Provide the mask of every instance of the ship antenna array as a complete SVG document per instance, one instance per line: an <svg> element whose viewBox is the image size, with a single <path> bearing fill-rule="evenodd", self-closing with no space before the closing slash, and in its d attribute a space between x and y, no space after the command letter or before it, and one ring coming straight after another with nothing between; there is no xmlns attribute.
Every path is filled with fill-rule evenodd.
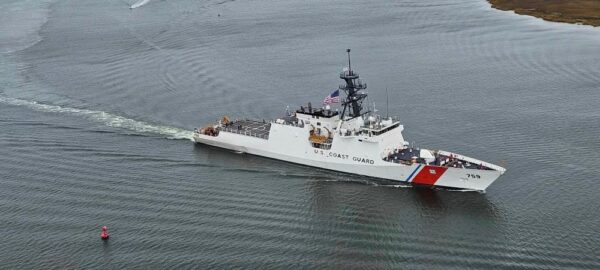
<svg viewBox="0 0 600 270"><path fill-rule="evenodd" d="M389 118L389 100L388 89L386 86L386 118Z"/></svg>
<svg viewBox="0 0 600 270"><path fill-rule="evenodd" d="M361 105L363 101L367 98L367 94L363 90L367 88L366 83L361 82L358 74L353 72L351 68L351 64L350 49L347 49L346 51L348 55L348 69L344 68L343 72L340 74L340 78L344 80L347 83L344 85L340 85L339 89L345 91L347 95L347 97L344 103L344 108L342 112L342 116L345 116L347 111L350 118L354 118L360 116L362 108ZM367 104L368 107L368 101Z"/></svg>
<svg viewBox="0 0 600 270"><path fill-rule="evenodd" d="M348 57L348 64L349 74L352 74L351 64L350 53L351 49L348 48L346 51L347 51Z"/></svg>

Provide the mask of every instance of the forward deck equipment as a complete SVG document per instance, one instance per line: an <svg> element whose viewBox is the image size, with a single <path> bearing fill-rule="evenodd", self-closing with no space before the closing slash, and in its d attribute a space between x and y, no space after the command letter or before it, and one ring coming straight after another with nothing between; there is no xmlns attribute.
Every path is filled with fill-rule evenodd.
<svg viewBox="0 0 600 270"><path fill-rule="evenodd" d="M309 103L292 113L287 111L285 116L272 121L232 120L226 117L216 123L194 130L193 140L197 143L209 145L255 155L336 171L410 183L416 185L424 185L483 191L493 182L506 171L503 167L451 152L411 147L402 135L403 127L395 117L383 118L374 111L364 108L363 103L368 95L365 91L368 85L359 79L359 74L351 69L350 60L350 50L348 49L348 67L343 69L340 78L346 83L338 87L336 98L340 99L339 92L345 93L346 97L340 100L341 111L332 109L329 104L337 100L330 95L325 101L326 105L320 108L315 108Z"/></svg>

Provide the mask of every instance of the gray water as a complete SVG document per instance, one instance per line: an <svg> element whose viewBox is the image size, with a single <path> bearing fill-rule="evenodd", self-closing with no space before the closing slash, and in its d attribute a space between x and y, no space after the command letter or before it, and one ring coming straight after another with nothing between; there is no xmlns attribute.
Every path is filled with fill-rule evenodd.
<svg viewBox="0 0 600 270"><path fill-rule="evenodd" d="M38 1L5 0L0 3L0 235L0 269L288 269L292 268L447 269L600 269L599 207L600 175L600 28L553 23L492 9L485 0L383 1L275 1L271 0L235 1L152 0L136 9L129 9L135 0L92 1L88 0ZM192 144L190 130L224 116L272 119L282 114L286 108L321 100L341 83L337 75L346 62L345 48L353 48L353 66L369 84L370 102L385 114L385 88L389 89L389 115L398 115L405 126L405 137L418 146L453 151L506 166L509 171L483 193L395 186L368 178L324 171ZM98 238L102 224L108 226L112 237L106 244Z"/></svg>

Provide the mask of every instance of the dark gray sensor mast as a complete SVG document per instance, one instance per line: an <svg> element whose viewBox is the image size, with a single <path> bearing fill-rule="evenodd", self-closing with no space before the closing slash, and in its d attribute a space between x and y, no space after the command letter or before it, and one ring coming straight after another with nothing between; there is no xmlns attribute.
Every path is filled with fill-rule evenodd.
<svg viewBox="0 0 600 270"><path fill-rule="evenodd" d="M367 89L367 84L362 82L359 78L359 74L355 72L351 69L350 49L347 49L348 59L348 71L344 70L340 75L340 78L344 80L346 84L344 85L340 85L339 89L344 91L346 93L347 97L343 104L343 108L342 117L346 116L346 112L349 120L362 115L362 103L368 95L360 90Z"/></svg>

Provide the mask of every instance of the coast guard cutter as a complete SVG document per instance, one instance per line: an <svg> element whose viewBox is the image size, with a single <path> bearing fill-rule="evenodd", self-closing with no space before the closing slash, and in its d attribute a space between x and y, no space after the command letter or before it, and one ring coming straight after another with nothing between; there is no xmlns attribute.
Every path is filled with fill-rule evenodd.
<svg viewBox="0 0 600 270"><path fill-rule="evenodd" d="M440 186L453 188L483 191L494 181L505 172L505 168L479 160L451 152L411 147L402 135L403 127L395 118L384 118L372 111L363 108L363 103L368 94L364 91L368 86L359 79L359 74L351 69L350 60L350 50L348 49L348 65L339 76L346 82L324 100L325 107L313 108L309 102L307 106L302 106L293 113L288 112L285 116L272 121L232 120L226 117L216 123L195 130L193 140L199 143L246 153L330 170L410 183L416 185ZM341 111L331 109L329 104L341 101ZM340 92L346 93L346 97L341 100Z"/></svg>

